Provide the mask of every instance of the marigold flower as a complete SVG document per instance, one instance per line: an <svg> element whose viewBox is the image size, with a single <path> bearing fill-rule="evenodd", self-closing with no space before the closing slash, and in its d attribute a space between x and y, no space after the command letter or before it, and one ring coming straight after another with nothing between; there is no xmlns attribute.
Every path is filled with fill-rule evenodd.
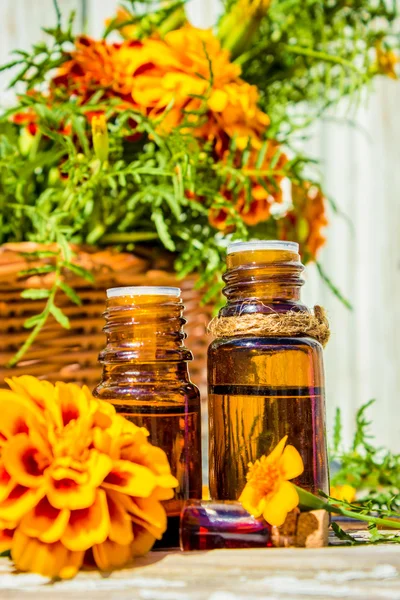
<svg viewBox="0 0 400 600"><path fill-rule="evenodd" d="M389 78L396 79L398 78L396 71L396 66L400 61L400 57L392 50L384 50L382 47L382 42L379 40L376 44L376 48L377 66L378 72L389 77Z"/></svg>
<svg viewBox="0 0 400 600"><path fill-rule="evenodd" d="M238 148L245 148L249 139L259 148L260 137L269 123L269 117L257 107L258 97L257 88L240 79L241 68L229 61L229 53L221 48L220 43L210 30L201 30L188 25L165 35L164 40L150 39L144 40L141 47L136 49L141 65L135 73L133 81L132 96L135 103L150 116L160 119L160 131L167 133L175 126L184 123L185 119L193 124L196 134L201 137L222 143L223 136L234 137ZM200 125L202 110L203 116L207 116L206 123Z"/></svg>
<svg viewBox="0 0 400 600"><path fill-rule="evenodd" d="M305 263L315 260L320 249L324 245L326 240L321 231L328 225L325 207L325 199L321 189L319 187L308 182L302 182L300 185L292 184L292 198L293 208L286 214L285 218L278 221L278 234L281 239L296 241L300 243L300 252Z"/></svg>
<svg viewBox="0 0 400 600"><path fill-rule="evenodd" d="M351 503L355 500L356 496L356 489L347 483L342 485L332 486L330 488L330 496L338 500L342 500Z"/></svg>
<svg viewBox="0 0 400 600"><path fill-rule="evenodd" d="M284 436L268 456L263 456L253 463L249 463L249 470L247 476L247 483L239 499L245 509L256 518L263 516L268 523L275 526L281 526L284 522L288 513L299 504L299 496L294 486L289 480L299 476L304 470L303 461L298 451L291 445L285 446L288 436Z"/></svg>
<svg viewBox="0 0 400 600"><path fill-rule="evenodd" d="M109 43L104 40L95 40L86 36L80 36L75 39L75 48L69 55L70 59L62 64L52 82L54 87L63 87L69 95L77 94L83 104L95 92L99 89L103 90L105 96L119 96L132 105L131 95L133 84L133 75L140 64L135 48L142 46L141 42L131 41L120 43Z"/></svg>
<svg viewBox="0 0 400 600"><path fill-rule="evenodd" d="M246 188L242 188L235 196L226 184L219 193L233 206L210 207L209 216L209 221L212 226L227 234L235 229L232 220L232 214L235 210L247 226L254 226L269 219L271 212L271 208L274 204L282 202L282 192L280 188L280 184L283 178L283 169L287 159L286 155L280 151L279 147L274 141L269 141L267 150L261 165L257 166L259 156L259 152L253 149L246 161L246 165L242 169L243 174L249 176L251 184L250 191ZM243 153L238 152L233 165L239 167L243 159ZM270 165L273 157L276 163L272 170ZM275 158L276 152L279 152L279 158ZM272 179L275 185L271 184Z"/></svg>
<svg viewBox="0 0 400 600"><path fill-rule="evenodd" d="M166 529L166 513L160 501L172 498L177 481L171 474L165 452L147 442L148 432L116 414L112 405L92 397L88 389L59 382L54 385L30 376L23 376L7 380L11 390L0 389L0 410L2 417L0 424L0 550L10 550L17 569L31 571L50 577L71 578L84 563L95 562L100 569L108 570L122 566L134 556L145 553Z"/></svg>

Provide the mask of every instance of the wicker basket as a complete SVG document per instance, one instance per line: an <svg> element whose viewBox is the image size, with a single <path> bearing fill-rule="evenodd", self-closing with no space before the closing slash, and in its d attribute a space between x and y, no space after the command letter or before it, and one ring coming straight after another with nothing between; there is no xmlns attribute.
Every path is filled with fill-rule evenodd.
<svg viewBox="0 0 400 600"><path fill-rule="evenodd" d="M188 335L187 345L193 353L194 360L190 367L192 380L200 387L204 398L206 387L206 355L208 343L206 327L211 317L212 306L201 306L201 292L194 289L195 276L178 281L165 257L156 257L152 252L149 256L121 253L113 250L97 251L93 249L75 248L76 256L75 263L91 271L95 277L95 283L91 284L68 271L65 275L66 280L78 293L82 301L81 307L74 304L62 293L57 294L56 302L70 319L70 329L63 329L51 316L29 350L15 367L10 368L6 365L26 339L29 332L23 325L26 318L39 313L44 307L44 300L25 300L21 298L21 291L28 288L52 287L54 273L21 277L20 271L48 263L52 259L30 259L29 253L44 248L32 243L0 245L0 385L4 385L4 377L14 375L29 374L52 381L60 380L84 383L91 389L98 383L102 370L97 361L99 352L105 346L105 337L102 331L104 320L102 316L105 306L105 291L108 287L131 285L164 285L181 287L187 322L185 330Z"/></svg>

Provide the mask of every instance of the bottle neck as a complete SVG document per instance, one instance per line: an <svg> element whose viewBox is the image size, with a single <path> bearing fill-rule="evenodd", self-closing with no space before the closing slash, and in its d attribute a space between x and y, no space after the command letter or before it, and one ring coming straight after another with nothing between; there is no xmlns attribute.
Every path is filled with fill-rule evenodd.
<svg viewBox="0 0 400 600"><path fill-rule="evenodd" d="M192 354L184 345L185 334L182 328L186 322L182 315L184 307L180 298L159 295L155 296L123 296L108 299L105 313L106 323L104 330L107 342L105 349L100 353L99 360L104 366L104 373L111 375L129 377L134 381L139 381L151 377L159 376L167 379L174 376L184 377L187 372L187 361L192 360Z"/></svg>
<svg viewBox="0 0 400 600"><path fill-rule="evenodd" d="M223 292L227 299L227 304L220 312L220 316L233 316L252 313L286 312L291 310L302 311L307 311L306 307L301 304L300 297L301 288L304 282L301 276L304 268L300 261L300 257L296 252L281 250L258 250L234 253L227 256L227 270L223 278L226 284Z"/></svg>
<svg viewBox="0 0 400 600"><path fill-rule="evenodd" d="M103 380L111 380L118 385L118 380L125 385L141 385L153 382L161 382L165 384L177 382L184 383L190 383L190 380L187 361L171 362L165 362L161 361L150 363L141 363L136 361L134 362L126 362L119 364L103 364Z"/></svg>

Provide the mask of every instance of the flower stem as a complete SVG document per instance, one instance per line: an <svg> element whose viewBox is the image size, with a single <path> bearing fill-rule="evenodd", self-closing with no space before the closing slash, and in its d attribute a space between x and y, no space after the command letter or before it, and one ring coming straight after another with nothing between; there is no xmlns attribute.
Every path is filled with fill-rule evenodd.
<svg viewBox="0 0 400 600"><path fill-rule="evenodd" d="M338 514L344 516L382 526L391 529L400 529L400 521L392 520L373 516L342 508L341 506L334 505L312 494L297 486L295 486L300 499L300 505L301 507L313 510L323 509L330 513Z"/></svg>

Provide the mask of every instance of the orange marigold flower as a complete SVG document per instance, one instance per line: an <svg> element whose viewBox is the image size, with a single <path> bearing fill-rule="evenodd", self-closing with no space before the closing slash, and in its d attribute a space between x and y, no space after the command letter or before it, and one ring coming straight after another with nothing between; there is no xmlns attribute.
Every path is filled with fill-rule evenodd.
<svg viewBox="0 0 400 600"><path fill-rule="evenodd" d="M140 65L137 49L142 46L141 42L134 41L110 44L104 40L97 41L86 36L81 36L75 39L75 49L70 53L69 58L59 69L56 76L53 80L53 86L66 88L69 94L77 94L84 101L92 94L99 89L103 90L105 95L119 96L132 103L131 94L133 86L133 75Z"/></svg>
<svg viewBox="0 0 400 600"><path fill-rule="evenodd" d="M37 124L38 120L38 115L32 110L27 110L24 112L19 112L14 114L12 118L13 122L18 125L24 125L27 129L31 135L36 135L38 128Z"/></svg>
<svg viewBox="0 0 400 600"><path fill-rule="evenodd" d="M0 389L0 410L2 417L0 424L0 550L10 550L17 569L31 571L50 577L70 578L74 576L84 562L94 561L101 570L109 570L123 565L136 555L145 553L166 529L166 513L160 501L172 498L177 481L171 474L165 453L148 442L148 432L116 414L112 405L93 398L87 388L59 382L54 385L30 376L23 376L7 380L11 390Z"/></svg>
<svg viewBox="0 0 400 600"><path fill-rule="evenodd" d="M400 61L400 57L392 50L384 50L382 47L382 42L378 41L376 44L376 50L377 66L378 72L389 77L389 78L396 79L398 78L396 71L396 66Z"/></svg>
<svg viewBox="0 0 400 600"><path fill-rule="evenodd" d="M326 240L321 231L328 225L325 207L325 199L323 193L319 187L308 182L302 182L302 185L292 184L292 199L293 207L287 214L285 218L278 221L279 230L278 232L280 239L296 241L300 243L300 251L304 262L309 262L316 259L319 249L324 245Z"/></svg>
<svg viewBox="0 0 400 600"><path fill-rule="evenodd" d="M283 178L283 168L288 159L275 142L270 141L261 165L257 165L259 154L257 150L253 149L246 162L246 166L242 167L243 174L249 176L251 183L250 194L247 189L241 188L236 196L225 185L219 193L233 206L212 207L209 212L209 221L212 226L226 233L232 232L234 228L231 217L235 211L239 214L244 223L249 226L254 226L269 219L271 212L271 208L274 204L282 202L282 192L280 188L280 184ZM239 167L243 159L243 153L237 152L233 165ZM270 167L273 157L275 162L274 169ZM270 184L273 179L274 185ZM275 157L278 151L279 156Z"/></svg>
<svg viewBox="0 0 400 600"><path fill-rule="evenodd" d="M263 456L254 463L249 463L249 470L247 476L247 483L239 499L245 509L256 518L263 516L268 523L275 526L281 526L284 522L288 513L299 504L299 496L294 486L289 480L299 476L304 470L303 461L298 451L291 445L285 447L288 436L285 436L268 456Z"/></svg>
<svg viewBox="0 0 400 600"><path fill-rule="evenodd" d="M132 93L133 101L148 114L160 120L160 131L167 132L186 119L195 125L202 120L198 113L203 111L207 118L206 123L197 127L197 135L207 139L216 140L222 148L225 136L231 138L235 135L237 147L243 149L250 139L255 146L260 146L260 137L269 123L269 117L258 108L258 92L256 87L252 86L240 79L241 67L229 61L229 53L221 48L220 43L210 30L201 30L188 25L170 32L162 39L145 39L141 47L136 48L142 66L134 73Z"/></svg>
<svg viewBox="0 0 400 600"><path fill-rule="evenodd" d="M338 500L342 500L351 503L355 500L356 496L356 489L347 483L342 485L332 486L330 488L330 496Z"/></svg>

